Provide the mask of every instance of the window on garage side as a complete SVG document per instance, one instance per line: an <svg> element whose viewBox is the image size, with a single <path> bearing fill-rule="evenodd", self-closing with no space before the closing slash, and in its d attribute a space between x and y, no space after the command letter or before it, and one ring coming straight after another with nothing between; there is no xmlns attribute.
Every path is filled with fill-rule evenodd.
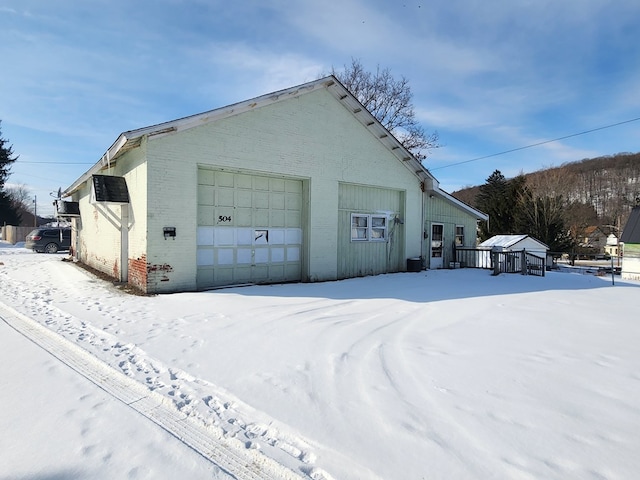
<svg viewBox="0 0 640 480"><path fill-rule="evenodd" d="M460 225L456 225L455 238L455 246L459 247L464 246L464 226Z"/></svg>
<svg viewBox="0 0 640 480"><path fill-rule="evenodd" d="M387 217L378 215L371 215L371 236L370 234L371 241L385 241L387 237Z"/></svg>
<svg viewBox="0 0 640 480"><path fill-rule="evenodd" d="M387 237L387 227L388 221L387 217L383 215L357 214L353 213L351 216L351 241L386 241Z"/></svg>
<svg viewBox="0 0 640 480"><path fill-rule="evenodd" d="M357 214L351 214L351 241L369 241L369 215Z"/></svg>

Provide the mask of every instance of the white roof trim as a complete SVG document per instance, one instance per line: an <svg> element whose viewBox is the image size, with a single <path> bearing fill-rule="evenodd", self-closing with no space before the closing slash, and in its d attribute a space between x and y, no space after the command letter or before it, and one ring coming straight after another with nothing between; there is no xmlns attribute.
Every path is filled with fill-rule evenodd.
<svg viewBox="0 0 640 480"><path fill-rule="evenodd" d="M507 248L510 248L528 238L538 244L542 247L548 250L549 248L548 246L539 240L526 234L503 234L501 235L495 235L490 238L479 244L480 247L488 247L499 246Z"/></svg>

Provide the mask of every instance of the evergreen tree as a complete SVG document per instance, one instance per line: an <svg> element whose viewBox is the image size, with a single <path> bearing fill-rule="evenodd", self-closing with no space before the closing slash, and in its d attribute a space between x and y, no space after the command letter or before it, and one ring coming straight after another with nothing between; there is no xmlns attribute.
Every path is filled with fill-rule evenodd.
<svg viewBox="0 0 640 480"><path fill-rule="evenodd" d="M485 184L479 187L479 191L475 203L478 209L488 214L490 218L488 223L481 224L480 229L480 236L481 240L485 240L495 235L504 234L512 234L517 233L516 219L520 205L519 198L524 187L524 177L521 175L511 180L507 180L499 170L495 170L490 177L488 177Z"/></svg>
<svg viewBox="0 0 640 480"><path fill-rule="evenodd" d="M0 225L18 225L20 222L20 216L11 199L5 190L5 183L10 173L11 164L16 161L18 157L14 155L12 148L6 139L2 138L1 121L0 122Z"/></svg>

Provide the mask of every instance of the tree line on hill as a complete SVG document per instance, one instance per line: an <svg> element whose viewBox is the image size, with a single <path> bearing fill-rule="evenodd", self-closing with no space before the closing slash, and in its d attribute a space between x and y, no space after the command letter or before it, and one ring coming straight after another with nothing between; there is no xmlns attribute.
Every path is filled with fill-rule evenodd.
<svg viewBox="0 0 640 480"><path fill-rule="evenodd" d="M460 190L451 194L456 198L488 214L491 220L480 227L480 239L484 240L496 234L528 234L547 244L553 252L575 252L589 227L597 226L605 234L612 233L619 237L633 206L640 201L640 153L621 153L616 155L573 162L527 174L521 174L511 179L506 179L499 170L494 171L487 179L485 184Z"/></svg>

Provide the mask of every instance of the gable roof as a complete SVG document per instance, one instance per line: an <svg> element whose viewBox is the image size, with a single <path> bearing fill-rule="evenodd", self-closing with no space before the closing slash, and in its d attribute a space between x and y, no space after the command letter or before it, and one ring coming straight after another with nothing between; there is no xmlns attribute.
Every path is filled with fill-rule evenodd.
<svg viewBox="0 0 640 480"><path fill-rule="evenodd" d="M620 238L620 242L627 243L640 243L640 206L635 206L632 210Z"/></svg>
<svg viewBox="0 0 640 480"><path fill-rule="evenodd" d="M601 227L595 226L589 226L584 229L584 236L589 236L597 234L599 234L603 236L605 235L600 228Z"/></svg>
<svg viewBox="0 0 640 480"><path fill-rule="evenodd" d="M121 155L139 146L145 136L157 138L250 111L260 107L303 95L319 89L326 89L334 97L397 158L402 165L410 170L420 181L425 183L425 188L430 189L437 187L437 181L418 159L411 154L347 89L335 76L331 75L320 79L286 89L263 95L255 98L198 114L142 128L121 133L96 164L87 171L62 193L62 197L67 197L77 190L93 175L114 164Z"/></svg>
<svg viewBox="0 0 640 480"><path fill-rule="evenodd" d="M546 249L550 248L547 245L531 236L523 234L519 235L496 235L490 238L479 244L480 247L491 247L498 246L506 248L509 248L524 240L528 238L539 244Z"/></svg>

